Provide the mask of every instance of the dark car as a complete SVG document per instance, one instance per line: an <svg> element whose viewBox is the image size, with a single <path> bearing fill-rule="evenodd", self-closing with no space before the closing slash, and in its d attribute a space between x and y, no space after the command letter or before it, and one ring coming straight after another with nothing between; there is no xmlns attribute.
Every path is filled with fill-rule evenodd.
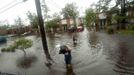
<svg viewBox="0 0 134 75"><path fill-rule="evenodd" d="M80 26L77 27L77 32L82 32L84 29L84 27Z"/></svg>
<svg viewBox="0 0 134 75"><path fill-rule="evenodd" d="M78 29L74 27L70 27L68 30L68 32L74 32Z"/></svg>

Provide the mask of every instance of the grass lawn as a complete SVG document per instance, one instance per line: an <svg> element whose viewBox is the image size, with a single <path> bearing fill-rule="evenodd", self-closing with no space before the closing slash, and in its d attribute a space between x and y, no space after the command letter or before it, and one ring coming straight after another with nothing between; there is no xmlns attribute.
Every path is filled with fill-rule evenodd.
<svg viewBox="0 0 134 75"><path fill-rule="evenodd" d="M134 30L122 30L118 31L118 34L129 35L134 35Z"/></svg>

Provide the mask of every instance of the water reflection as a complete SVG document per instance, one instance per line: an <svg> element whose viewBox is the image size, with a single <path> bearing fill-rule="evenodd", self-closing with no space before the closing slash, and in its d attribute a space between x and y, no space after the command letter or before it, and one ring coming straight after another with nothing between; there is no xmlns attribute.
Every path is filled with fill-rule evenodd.
<svg viewBox="0 0 134 75"><path fill-rule="evenodd" d="M66 75L75 75L74 71L73 70L73 66L71 65L67 67L66 68Z"/></svg>
<svg viewBox="0 0 134 75"><path fill-rule="evenodd" d="M98 36L98 34L94 31L93 31L89 32L88 40L89 46L90 48L91 46L91 51L90 51L92 55L92 56L96 57L100 54L99 53L103 48L102 44L99 39Z"/></svg>
<svg viewBox="0 0 134 75"><path fill-rule="evenodd" d="M31 67L33 63L35 63L37 61L37 57L33 55L29 55L31 56L24 56L26 57L22 56L21 58L18 58L17 62L16 62L18 67L26 69Z"/></svg>
<svg viewBox="0 0 134 75"><path fill-rule="evenodd" d="M94 31L90 32L89 36L90 34L89 38L89 42L92 48L93 46L95 48L99 42L98 37L95 31Z"/></svg>
<svg viewBox="0 0 134 75"><path fill-rule="evenodd" d="M83 71L87 69L87 68L91 68L91 66L96 66L96 63L100 63L96 61L99 59L100 59L100 56L101 58L103 48L101 42L100 43L97 35L95 32L90 32L85 29L85 31L80 33L77 33L77 36L78 42L77 46L72 49L74 49L72 53L73 58L72 61L74 64L74 68L78 71Z"/></svg>
<svg viewBox="0 0 134 75"><path fill-rule="evenodd" d="M53 51L55 47L55 36L54 35L50 35L48 39L48 47L51 54L51 51Z"/></svg>
<svg viewBox="0 0 134 75"><path fill-rule="evenodd" d="M134 60L133 55L134 57L133 53L132 55L131 52L128 47L126 43L124 42L119 42L118 45L118 58L115 64L115 68L113 70L118 73L122 75L134 75Z"/></svg>

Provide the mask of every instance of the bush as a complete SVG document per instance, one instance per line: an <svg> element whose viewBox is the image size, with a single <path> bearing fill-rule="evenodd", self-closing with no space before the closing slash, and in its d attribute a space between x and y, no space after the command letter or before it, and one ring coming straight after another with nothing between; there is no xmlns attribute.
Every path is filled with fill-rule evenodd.
<svg viewBox="0 0 134 75"><path fill-rule="evenodd" d="M114 34L114 29L112 28L108 28L107 31L108 34Z"/></svg>
<svg viewBox="0 0 134 75"><path fill-rule="evenodd" d="M119 31L119 34L132 35L134 35L134 30L123 30Z"/></svg>
<svg viewBox="0 0 134 75"><path fill-rule="evenodd" d="M16 46L14 45L10 45L9 50L11 52L15 52L15 50Z"/></svg>
<svg viewBox="0 0 134 75"><path fill-rule="evenodd" d="M15 47L11 45L7 48L2 48L1 51L4 52L15 52Z"/></svg>
<svg viewBox="0 0 134 75"><path fill-rule="evenodd" d="M2 48L1 51L2 52L6 52L6 48Z"/></svg>
<svg viewBox="0 0 134 75"><path fill-rule="evenodd" d="M134 30L134 26L133 25L132 30Z"/></svg>
<svg viewBox="0 0 134 75"><path fill-rule="evenodd" d="M129 24L128 29L133 30L134 30L134 25L130 25Z"/></svg>
<svg viewBox="0 0 134 75"><path fill-rule="evenodd" d="M13 44L6 48L2 48L2 50L1 48L2 52L15 52L15 49L19 49L23 50L31 47L33 44L32 40L22 38L20 39L15 41Z"/></svg>
<svg viewBox="0 0 134 75"><path fill-rule="evenodd" d="M10 48L6 48L6 52L10 52L11 49Z"/></svg>

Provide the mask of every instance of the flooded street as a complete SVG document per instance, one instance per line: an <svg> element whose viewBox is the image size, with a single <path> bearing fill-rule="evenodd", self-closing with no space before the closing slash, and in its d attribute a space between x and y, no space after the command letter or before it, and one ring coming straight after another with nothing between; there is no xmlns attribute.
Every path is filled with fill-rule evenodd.
<svg viewBox="0 0 134 75"><path fill-rule="evenodd" d="M57 44L67 44L71 47L72 51L72 64L75 75L134 75L134 54L133 56L134 51L133 50L134 48L132 48L134 45L133 41L131 42L125 42L125 40L122 40L122 37L114 35L108 35L104 33L89 31L85 29L83 32L76 33L78 41L77 45L73 47L73 43L72 38L73 34L69 33L67 33L59 34L57 37L53 36L47 36L48 45L50 53L51 56L54 62L50 69L45 65L46 61L42 45L41 38L33 36L31 36L25 37L34 41L32 42L34 43L32 47L26 50L27 56L25 60L24 55L24 53L20 50L16 50L16 52L10 53L11 52L5 53L0 53L0 72L12 74L17 75L66 75L66 67L64 61L64 56L63 54L59 54L59 50L55 48ZM10 40L14 40L17 38L8 38L8 40L7 44L0 45L0 49L1 48L8 46L12 41ZM134 40L131 35L131 37L127 37L126 40L129 39L129 40L132 39Z"/></svg>

